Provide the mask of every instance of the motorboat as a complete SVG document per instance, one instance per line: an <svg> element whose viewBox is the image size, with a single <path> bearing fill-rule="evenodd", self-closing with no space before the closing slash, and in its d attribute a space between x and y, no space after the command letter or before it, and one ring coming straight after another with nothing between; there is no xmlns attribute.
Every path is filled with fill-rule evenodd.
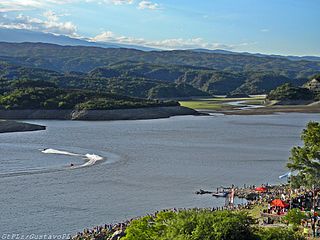
<svg viewBox="0 0 320 240"><path fill-rule="evenodd" d="M194 192L199 195L207 194L211 194L212 192L200 189L201 190Z"/></svg>
<svg viewBox="0 0 320 240"><path fill-rule="evenodd" d="M225 197L230 193L226 192L214 192L213 191L212 196L217 197Z"/></svg>

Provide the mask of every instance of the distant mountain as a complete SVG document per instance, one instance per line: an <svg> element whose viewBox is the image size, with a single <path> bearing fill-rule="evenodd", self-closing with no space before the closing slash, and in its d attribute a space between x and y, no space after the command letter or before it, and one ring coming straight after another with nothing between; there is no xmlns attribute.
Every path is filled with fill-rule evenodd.
<svg viewBox="0 0 320 240"><path fill-rule="evenodd" d="M16 87L12 83L18 80L48 81L55 84L60 88L83 89L87 89L112 93L135 97L150 98L175 98L180 97L203 96L211 94L255 94L266 93L280 85L286 83L290 83L296 86L300 86L307 82L308 78L290 78L278 73L267 71L252 71L232 72L228 70L224 71L201 67L197 67L166 64L152 64L145 62L123 61L103 66L97 67L86 73L71 71L65 73L31 67L21 66L7 62L4 57L0 63L0 92L6 92L10 86ZM73 62L61 59L59 67L63 67ZM67 57L69 47L63 47L64 51ZM47 60L53 62L49 51ZM15 60L15 57L7 57L7 60ZM41 63L41 59L37 58L34 62ZM145 52L135 50L137 55ZM133 50L127 50L130 54L134 54ZM79 63L83 64L81 59L76 58ZM44 46L52 46L47 44L41 44ZM120 56L119 51L115 55ZM78 49L80 47L71 47ZM92 50L100 50L95 48ZM120 52L124 51L120 48Z"/></svg>
<svg viewBox="0 0 320 240"><path fill-rule="evenodd" d="M226 54L238 54L238 53L226 50L218 49L211 50L209 49L193 49L190 51L201 53L211 53Z"/></svg>
<svg viewBox="0 0 320 240"><path fill-rule="evenodd" d="M309 61L320 61L320 57L314 56L300 56L302 57L296 56L286 56L286 58L287 58L294 61L306 60Z"/></svg>
<svg viewBox="0 0 320 240"><path fill-rule="evenodd" d="M300 86L304 84L313 76L320 73L320 62L312 61L292 61L287 59L267 56L259 56L231 53L233 54L218 53L196 52L188 50L164 51L142 51L134 49L114 48L105 48L82 46L63 46L45 43L0 43L0 79L4 79L9 81L21 79L51 81L63 88L72 88L89 89L97 91L105 91L134 97L167 98L194 96L210 94L258 94L266 93L284 83L290 83L296 86Z"/></svg>
<svg viewBox="0 0 320 240"><path fill-rule="evenodd" d="M124 48L140 50L145 51L161 51L161 49L153 48L144 46L136 45L124 44L108 42L93 42L88 39L82 38L83 39L73 38L68 36L62 35L56 35L54 34L35 31L20 29L16 29L0 28L0 42L21 43L29 42L36 43L47 43L60 45L65 46L86 46L90 47L113 48ZM237 52L220 49L216 49L212 50L199 48L200 49L190 49L185 51L189 51L203 53L217 54L236 55L243 55L261 57L266 57L281 58L288 59L294 61L300 61L304 60L309 61L320 61L320 57L314 56L293 56L271 55L256 53L241 52Z"/></svg>
<svg viewBox="0 0 320 240"><path fill-rule="evenodd" d="M91 47L112 48L128 48L141 50L146 51L151 51L157 49L141 46L131 45L114 43L94 42L89 41L86 39L81 39L73 38L63 35L57 35L49 33L46 33L28 30L18 29L14 29L0 28L0 42L21 43L25 42L40 43L45 43L56 44L66 46L87 46Z"/></svg>
<svg viewBox="0 0 320 240"><path fill-rule="evenodd" d="M314 56L288 56L276 55L272 54L272 55L258 53L240 52L236 52L225 50L217 49L213 50L207 49L192 49L191 51L195 52L204 53L215 53L231 55L239 55L239 54L248 56L265 57L279 58L292 60L293 61L320 61L320 57Z"/></svg>
<svg viewBox="0 0 320 240"><path fill-rule="evenodd" d="M134 49L114 48L105 48L82 46L62 46L53 44L39 43L8 43L2 42L0 45L0 59L7 61L16 65L33 67L52 70L62 72L88 72L98 67L102 67L114 64L123 61L131 61L159 65L180 66L184 66L221 71L241 73L242 72L267 72L291 78L308 78L320 72L320 62L314 61L292 61L285 58L281 58L266 56L259 56L239 54L227 54L217 53L195 52L188 50L162 51L142 51Z"/></svg>
<svg viewBox="0 0 320 240"><path fill-rule="evenodd" d="M320 57L314 56L290 56L274 55L275 54L269 55L257 53L242 53L248 55L253 55L259 57L268 57L277 58L288 59L292 61L320 61Z"/></svg>
<svg viewBox="0 0 320 240"><path fill-rule="evenodd" d="M124 63L109 68L105 67L97 68L86 74L77 72L61 73L49 70L13 65L4 61L0 61L0 95L20 87L58 87L64 89L80 89L93 90L97 92L104 92L127 96L143 98L152 98L156 99L163 98L182 98L196 96L208 96L209 94L185 83L176 83L174 80L178 78L177 74L175 78L165 72L152 72L158 68L161 71L165 71L167 67L145 65L141 64L134 65L133 63L124 64ZM156 77L167 76L168 80L161 80ZM145 68L150 68L150 72L144 72Z"/></svg>

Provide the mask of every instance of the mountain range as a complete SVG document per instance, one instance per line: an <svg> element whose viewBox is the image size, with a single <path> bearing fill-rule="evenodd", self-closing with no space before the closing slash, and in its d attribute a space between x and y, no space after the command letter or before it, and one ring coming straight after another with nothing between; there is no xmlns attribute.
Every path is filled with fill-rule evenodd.
<svg viewBox="0 0 320 240"><path fill-rule="evenodd" d="M17 81L32 81L36 80L51 82L60 88L85 89L142 98L176 98L196 96L206 96L214 94L264 94L285 83L290 83L296 86L301 86L320 71L320 61L292 60L285 58L266 56L259 56L221 52L184 50L166 51L144 51L128 48L105 48L89 46L66 46L44 43L16 43L0 42L0 74L1 92L5 92L12 88Z"/></svg>
<svg viewBox="0 0 320 240"><path fill-rule="evenodd" d="M61 45L68 46L85 46L107 48L129 48L141 50L146 51L156 50L155 48L151 48L142 46L114 43L94 42L84 38L73 38L68 36L62 35L58 35L54 34L28 30L22 29L16 29L0 28L0 42L21 43L25 42L40 43L48 43Z"/></svg>
<svg viewBox="0 0 320 240"><path fill-rule="evenodd" d="M144 46L107 42L94 42L89 39L83 38L73 38L68 36L34 31L22 29L16 29L0 28L0 42L4 42L19 43L28 42L39 43L37 42L56 44L66 46L86 46L106 48L127 48L145 51L160 51L161 49ZM296 61L302 60L313 61L320 61L320 57L314 56L291 56L271 55L256 53L240 52L236 52L225 50L218 49L214 50L204 49L190 49L195 52L209 53L230 54L234 54L251 55L260 57L267 57L267 56L279 58L285 58Z"/></svg>

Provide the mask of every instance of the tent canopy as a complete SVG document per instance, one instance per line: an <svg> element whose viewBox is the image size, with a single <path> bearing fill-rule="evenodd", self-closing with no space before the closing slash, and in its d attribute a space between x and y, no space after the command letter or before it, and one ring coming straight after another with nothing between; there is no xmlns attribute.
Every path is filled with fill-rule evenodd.
<svg viewBox="0 0 320 240"><path fill-rule="evenodd" d="M262 187L256 187L255 190L259 192L266 192L267 190L267 188L265 187L260 186Z"/></svg>
<svg viewBox="0 0 320 240"><path fill-rule="evenodd" d="M290 205L286 203L280 199L276 199L272 201L271 204L272 206L276 206L280 207L285 208L289 206Z"/></svg>

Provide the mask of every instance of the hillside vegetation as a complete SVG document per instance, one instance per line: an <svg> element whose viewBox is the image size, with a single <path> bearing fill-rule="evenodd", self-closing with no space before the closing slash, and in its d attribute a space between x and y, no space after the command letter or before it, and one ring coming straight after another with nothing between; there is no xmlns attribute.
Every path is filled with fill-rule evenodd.
<svg viewBox="0 0 320 240"><path fill-rule="evenodd" d="M287 83L278 87L270 92L267 97L270 100L313 100L315 97L315 93L310 90L306 88L298 87L293 86Z"/></svg>
<svg viewBox="0 0 320 240"><path fill-rule="evenodd" d="M229 54L191 51L157 51L145 52L132 49L121 49L73 46L63 46L39 43L0 43L0 70L1 86L6 87L7 83L3 82L21 79L32 80L41 80L55 83L59 87L95 90L141 98L169 98L199 96L203 96L215 94L263 94L285 83L290 83L297 87L306 83L310 77L320 72L320 62L304 61L291 61L285 58L236 54Z"/></svg>
<svg viewBox="0 0 320 240"><path fill-rule="evenodd" d="M88 72L99 66L106 66L123 61L130 61L139 62L162 65L175 65L201 67L217 70L255 72L271 71L277 74L295 78L308 77L320 71L320 62L302 61L292 61L285 59L269 57L270 56L260 57L250 55L234 54L230 55L226 54L199 52L185 50L173 51L155 51L147 52L131 49L123 49L73 46L62 46L50 44L38 43L0 43L0 56L11 62L18 63L18 65L24 65L63 72L77 71L78 72Z"/></svg>
<svg viewBox="0 0 320 240"><path fill-rule="evenodd" d="M0 109L10 110L25 109L65 109L88 110L102 110L117 109L140 108L147 107L170 106L178 106L178 102L166 102L150 100L139 99L127 97L111 94L80 90L65 90L52 87L29 87L27 88L18 88L0 96Z"/></svg>
<svg viewBox="0 0 320 240"><path fill-rule="evenodd" d="M274 240L301 240L305 239L300 233L286 227L261 227L257 226L256 221L245 212L227 211L216 211L212 212L207 210L198 211L194 210L186 210L177 212L165 211L157 213L155 216L147 216L130 223L122 237L117 238L123 240L212 240ZM95 239L116 239L106 235L104 236L98 237ZM84 237L80 238L75 238L76 240L85 239L89 239L89 237Z"/></svg>
<svg viewBox="0 0 320 240"><path fill-rule="evenodd" d="M121 95L143 98L171 98L197 96L207 96L208 93L184 83L177 83L174 81L163 81L156 79L145 78L142 74L136 73L131 75L126 71L129 69L124 66L120 70L111 68L98 68L88 73L80 73L76 72L66 73L61 73L53 71L36 68L18 66L2 61L0 64L0 93L13 88L16 82L26 81L30 84L29 80L36 80L38 83L31 83L34 85L44 81L51 86L56 86L61 88L76 89L85 89L106 92Z"/></svg>

